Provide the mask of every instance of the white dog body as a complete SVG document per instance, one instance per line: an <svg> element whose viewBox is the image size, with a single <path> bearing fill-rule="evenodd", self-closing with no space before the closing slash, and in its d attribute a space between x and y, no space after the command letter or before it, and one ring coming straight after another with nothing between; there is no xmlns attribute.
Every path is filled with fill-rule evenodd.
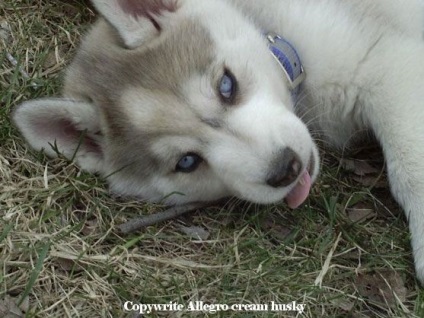
<svg viewBox="0 0 424 318"><path fill-rule="evenodd" d="M384 151L392 193L403 208L409 220L417 272L419 279L424 281L424 180L423 176L424 162L424 80L424 47L423 36L424 16L421 3L414 1L276 1L267 1L267 8L262 8L259 1L240 1L262 27L277 31L287 36L301 54L302 62L308 74L305 84L305 100L299 102L299 112L312 130L317 132L333 146L344 147L356 136L368 130L375 134Z"/></svg>
<svg viewBox="0 0 424 318"><path fill-rule="evenodd" d="M313 132L336 147L343 147L358 135L371 130L383 147L393 194L408 216L418 277L424 280L424 151L424 45L422 33L424 14L419 0L272 0L264 2L252 0L93 0L94 4L107 21L100 20L87 36L67 74L63 98L29 101L17 108L14 118L23 135L34 148L56 156L50 144L56 142L58 150L84 168L107 176L112 190L119 194L175 204L233 196L259 203L277 202L284 198L292 208L304 201L318 172L318 152L304 121ZM263 32L272 31L284 37L296 48L307 74L295 106L284 74L270 52Z"/></svg>

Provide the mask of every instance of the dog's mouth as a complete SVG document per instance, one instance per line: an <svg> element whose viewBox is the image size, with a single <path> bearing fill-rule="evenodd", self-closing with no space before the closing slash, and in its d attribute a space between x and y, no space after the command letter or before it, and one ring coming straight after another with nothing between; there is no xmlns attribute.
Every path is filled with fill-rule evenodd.
<svg viewBox="0 0 424 318"><path fill-rule="evenodd" d="M301 174L292 190L286 195L285 200L287 204L290 208L294 209L298 207L305 201L309 194L312 185L312 181L311 174L314 170L315 162L314 156L312 154L308 165L304 172Z"/></svg>

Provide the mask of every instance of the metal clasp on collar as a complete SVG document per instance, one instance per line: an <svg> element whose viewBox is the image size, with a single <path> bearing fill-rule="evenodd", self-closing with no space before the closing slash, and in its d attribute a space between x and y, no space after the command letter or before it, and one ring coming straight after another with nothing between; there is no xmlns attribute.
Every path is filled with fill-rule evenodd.
<svg viewBox="0 0 424 318"><path fill-rule="evenodd" d="M277 61L286 75L290 89L292 90L294 94L297 94L299 86L306 78L306 74L302 65L299 57L296 51L292 45L287 41L278 35L271 32L266 34L266 37L270 44L269 45L273 56Z"/></svg>

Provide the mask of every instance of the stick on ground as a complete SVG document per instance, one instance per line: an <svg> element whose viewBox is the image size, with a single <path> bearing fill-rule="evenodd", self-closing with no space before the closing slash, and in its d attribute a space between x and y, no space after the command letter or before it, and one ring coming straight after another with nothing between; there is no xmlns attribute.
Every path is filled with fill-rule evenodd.
<svg viewBox="0 0 424 318"><path fill-rule="evenodd" d="M132 219L125 223L118 226L119 231L124 234L128 234L141 229L145 227L169 220L177 217L181 215L200 208L204 208L211 205L211 203L193 203L185 205L178 206L172 207L164 211L154 214L138 218Z"/></svg>

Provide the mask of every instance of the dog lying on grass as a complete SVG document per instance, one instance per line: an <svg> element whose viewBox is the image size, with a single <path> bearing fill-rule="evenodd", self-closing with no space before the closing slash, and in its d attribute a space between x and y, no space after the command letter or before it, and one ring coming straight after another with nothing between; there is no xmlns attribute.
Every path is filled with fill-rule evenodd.
<svg viewBox="0 0 424 318"><path fill-rule="evenodd" d="M81 168L107 176L112 192L151 201L159 201L172 205L206 201L232 196L258 203L271 203L285 200L292 209L304 202L318 173L320 157L310 132L336 147L344 147L359 134L370 132L378 139L384 152L392 193L403 208L409 221L417 275L424 282L424 106L424 45L422 32L424 13L419 1L381 0L270 0L265 3L251 0L92 0L102 16L85 38L78 53L66 74L63 97L38 99L21 104L13 114L14 121L31 146L54 157L59 152L76 161Z"/></svg>

